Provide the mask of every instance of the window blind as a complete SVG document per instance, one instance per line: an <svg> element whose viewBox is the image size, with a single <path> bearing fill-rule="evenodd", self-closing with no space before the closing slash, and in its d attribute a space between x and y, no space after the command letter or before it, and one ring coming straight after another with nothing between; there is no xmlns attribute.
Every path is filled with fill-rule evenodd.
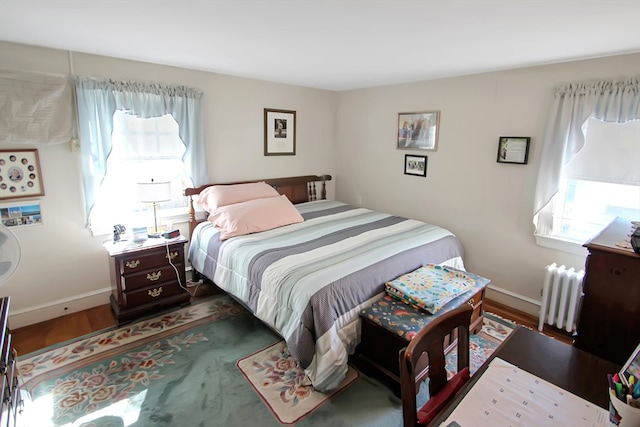
<svg viewBox="0 0 640 427"><path fill-rule="evenodd" d="M58 143L69 142L73 134L74 125L72 105L72 92L69 76L45 74L10 70L0 70L0 142L11 143Z"/></svg>

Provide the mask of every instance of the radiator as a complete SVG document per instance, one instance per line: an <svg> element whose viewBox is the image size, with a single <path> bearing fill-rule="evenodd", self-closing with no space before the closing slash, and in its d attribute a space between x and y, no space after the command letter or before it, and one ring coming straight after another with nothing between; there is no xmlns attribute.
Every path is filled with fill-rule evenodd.
<svg viewBox="0 0 640 427"><path fill-rule="evenodd" d="M573 268L568 269L563 265L559 267L554 263L545 267L545 275L542 292L542 298L539 319L538 330L542 332L544 323L555 326L560 329L564 328L568 332L574 332L576 329L576 324L582 300L582 284L584 276L584 270L577 271Z"/></svg>

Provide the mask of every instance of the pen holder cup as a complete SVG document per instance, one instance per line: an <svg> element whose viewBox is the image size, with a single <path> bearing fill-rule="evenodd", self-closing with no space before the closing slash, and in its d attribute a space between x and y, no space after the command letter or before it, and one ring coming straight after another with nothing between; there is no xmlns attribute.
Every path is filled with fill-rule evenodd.
<svg viewBox="0 0 640 427"><path fill-rule="evenodd" d="M617 398L613 390L609 389L610 400L609 409L609 418L612 424L619 427L636 427L640 426L640 408L633 407Z"/></svg>

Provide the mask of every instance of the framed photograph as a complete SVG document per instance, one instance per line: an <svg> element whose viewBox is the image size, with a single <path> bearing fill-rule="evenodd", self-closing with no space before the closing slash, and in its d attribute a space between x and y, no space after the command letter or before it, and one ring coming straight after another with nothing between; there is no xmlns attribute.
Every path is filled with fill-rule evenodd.
<svg viewBox="0 0 640 427"><path fill-rule="evenodd" d="M528 154L530 141L530 137L500 137L498 146L497 161L499 163L504 163L527 164L528 160Z"/></svg>
<svg viewBox="0 0 640 427"><path fill-rule="evenodd" d="M25 202L23 203L17 203L9 205L0 205L0 217L3 225L7 227L17 227L38 225L42 224L41 208L39 203L35 202Z"/></svg>
<svg viewBox="0 0 640 427"><path fill-rule="evenodd" d="M44 192L42 177L37 149L25 149L21 150L0 150L0 200L28 197L43 196Z"/></svg>
<svg viewBox="0 0 640 427"><path fill-rule="evenodd" d="M287 110L269 109L264 108L264 132L265 136L264 151L264 156L289 155L295 155L296 145L296 112Z"/></svg>
<svg viewBox="0 0 640 427"><path fill-rule="evenodd" d="M628 386L630 377L633 376L634 383L640 382L640 343L635 349L628 359L619 372L619 376L621 377L623 382Z"/></svg>
<svg viewBox="0 0 640 427"><path fill-rule="evenodd" d="M425 111L427 112L398 113L398 122L397 149L417 149L431 151L437 151L439 127L440 111Z"/></svg>
<svg viewBox="0 0 640 427"><path fill-rule="evenodd" d="M405 155L404 174L409 175L414 175L419 176L426 177L427 165L427 157L418 155Z"/></svg>

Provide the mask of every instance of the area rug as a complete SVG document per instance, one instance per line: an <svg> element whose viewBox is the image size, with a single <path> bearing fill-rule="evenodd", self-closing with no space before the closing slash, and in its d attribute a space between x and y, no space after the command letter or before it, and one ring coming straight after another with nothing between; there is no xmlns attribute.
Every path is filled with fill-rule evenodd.
<svg viewBox="0 0 640 427"><path fill-rule="evenodd" d="M359 374L350 364L346 378L338 389L332 393L326 394L316 392L304 374L304 370L299 367L294 359L290 357L284 342L280 341L238 361L237 366L260 397L282 424L294 424L329 400L338 392L343 390L358 379ZM470 370L473 375L497 347L513 330L517 326L512 322L502 318L492 313L485 313L481 331L470 336ZM447 355L446 366L449 378L457 373L457 351L454 350Z"/></svg>
<svg viewBox="0 0 640 427"><path fill-rule="evenodd" d="M470 351L469 362L471 375L473 375L478 369L496 349L499 345L516 327L516 323L489 312L484 312L483 317L483 324L481 329L478 333L470 335L469 340ZM449 379L457 372L457 347L446 356L446 367Z"/></svg>
<svg viewBox="0 0 640 427"><path fill-rule="evenodd" d="M283 340L238 361L237 366L258 394L282 424L294 424L351 384L359 378L359 372L349 365L346 377L337 389L329 393L322 393L316 392L304 372L290 355Z"/></svg>
<svg viewBox="0 0 640 427"><path fill-rule="evenodd" d="M269 348L282 355L286 354L280 338L227 296L216 296L201 303L179 309L169 314L95 334L20 357L18 363L21 385L32 395L17 423L24 427L72 426L89 427L256 426L279 426L288 421L299 427L332 425L355 426L402 426L401 402L388 388L376 381L352 370L339 393L308 400L311 411L305 406L307 397L317 393L308 388L288 388L284 394L288 402L280 408L275 404L270 407L237 367L236 363ZM297 366L289 361L275 377L279 382L287 378L298 378ZM305 385L303 381L294 380L296 384Z"/></svg>

